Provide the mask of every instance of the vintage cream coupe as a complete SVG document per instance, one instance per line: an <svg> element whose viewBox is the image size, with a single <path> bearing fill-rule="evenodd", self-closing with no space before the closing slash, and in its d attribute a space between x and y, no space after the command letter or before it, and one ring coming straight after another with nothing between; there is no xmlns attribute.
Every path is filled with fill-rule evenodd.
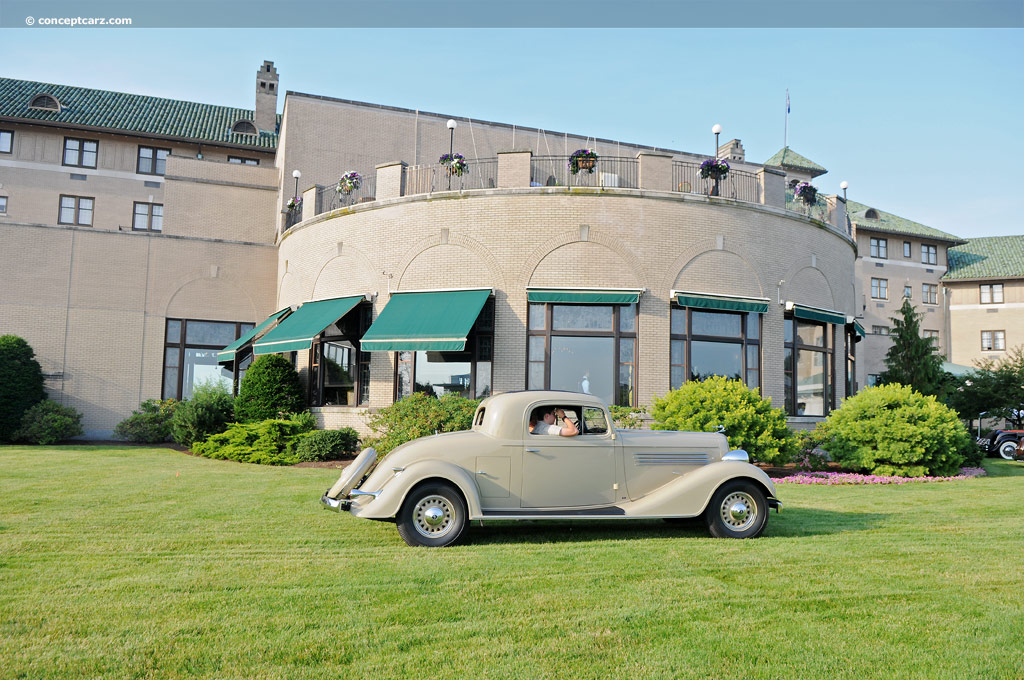
<svg viewBox="0 0 1024 680"><path fill-rule="evenodd" d="M498 395L483 400L476 411L471 430L424 437L399 446L378 462L373 448L364 450L320 500L327 509L346 510L358 518L395 521L402 538L410 545L440 547L452 544L462 536L469 520L704 518L713 537L752 538L763 533L770 508L782 509L771 480L762 470L750 464L744 450L730 450L722 433L651 431L613 429L606 405L593 395L548 391L526 391ZM562 432L578 431L574 436L531 433L531 418L560 408L569 420Z"/></svg>

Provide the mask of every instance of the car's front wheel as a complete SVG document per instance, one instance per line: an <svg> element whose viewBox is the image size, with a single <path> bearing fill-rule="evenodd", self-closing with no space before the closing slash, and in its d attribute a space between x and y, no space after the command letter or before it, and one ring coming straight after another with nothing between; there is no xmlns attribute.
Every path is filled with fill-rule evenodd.
<svg viewBox="0 0 1024 680"><path fill-rule="evenodd" d="M762 490L753 483L739 480L724 483L714 494L705 512L705 520L711 535L718 538L755 538L763 532L767 521L768 511L767 500Z"/></svg>
<svg viewBox="0 0 1024 680"><path fill-rule="evenodd" d="M397 527L399 534L409 546L442 547L452 545L460 538L467 524L467 512L466 505L460 493L451 485L439 482L426 484L412 491L406 499L397 517Z"/></svg>
<svg viewBox="0 0 1024 680"><path fill-rule="evenodd" d="M1014 440L1006 440L999 445L998 450L999 455L1004 459L1009 460L1013 460L1019 444Z"/></svg>

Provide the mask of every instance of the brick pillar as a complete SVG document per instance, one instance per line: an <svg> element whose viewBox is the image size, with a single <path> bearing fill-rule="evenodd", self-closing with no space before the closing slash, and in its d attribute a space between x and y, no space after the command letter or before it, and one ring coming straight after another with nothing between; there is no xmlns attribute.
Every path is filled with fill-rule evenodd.
<svg viewBox="0 0 1024 680"><path fill-rule="evenodd" d="M786 202L785 177L785 173L774 168L768 167L763 167L757 174L759 184L760 200L762 204L781 208L785 208Z"/></svg>
<svg viewBox="0 0 1024 680"><path fill-rule="evenodd" d="M672 191L676 189L672 186L672 159L670 155L651 152L639 152L637 156L639 166L638 173L638 188L643 189L662 191Z"/></svg>
<svg viewBox="0 0 1024 680"><path fill-rule="evenodd" d="M404 170L408 165L401 160L382 164L376 166L376 200L382 200L392 198L396 198L404 195Z"/></svg>
<svg viewBox="0 0 1024 680"><path fill-rule="evenodd" d="M302 192L302 221L305 221L315 216L316 212L316 202L317 188L315 184L314 186L307 189Z"/></svg>
<svg viewBox="0 0 1024 680"><path fill-rule="evenodd" d="M846 204L845 200L838 196L828 196L827 199L829 207L829 221L836 229L842 233L849 234L847 221Z"/></svg>
<svg viewBox="0 0 1024 680"><path fill-rule="evenodd" d="M531 183L531 165L532 151L516 151L498 151L498 188L508 188L529 187Z"/></svg>

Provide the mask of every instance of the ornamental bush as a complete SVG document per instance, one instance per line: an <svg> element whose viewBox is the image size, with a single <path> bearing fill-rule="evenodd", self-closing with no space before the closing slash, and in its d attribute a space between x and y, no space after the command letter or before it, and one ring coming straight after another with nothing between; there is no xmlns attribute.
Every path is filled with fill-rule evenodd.
<svg viewBox="0 0 1024 680"><path fill-rule="evenodd" d="M151 399L143 402L138 409L115 426L113 433L115 438L127 441L143 443L160 443L172 440L171 423L178 402L173 399L159 400Z"/></svg>
<svg viewBox="0 0 1024 680"><path fill-rule="evenodd" d="M253 423L232 423L224 432L211 435L204 441L196 443L192 448L193 453L214 459L231 460L248 463L271 465L289 465L300 462L296 447L312 426L309 418L299 415L293 415L287 418L269 419Z"/></svg>
<svg viewBox="0 0 1024 680"><path fill-rule="evenodd" d="M29 408L45 399L44 380L40 366L34 357L34 352L29 344L23 339L14 335L2 335L0 339L0 443L11 441L15 431L19 428L23 416Z"/></svg>
<svg viewBox="0 0 1024 680"><path fill-rule="evenodd" d="M240 386L238 396L235 402L235 419L239 422L254 422L277 418L284 413L298 413L306 410L303 388L297 372L290 362L280 354L271 354L258 357L248 368Z"/></svg>
<svg viewBox="0 0 1024 680"><path fill-rule="evenodd" d="M34 405L23 414L20 427L13 435L13 439L31 444L48 445L69 439L84 434L81 425L81 414L71 407L64 406L54 401L47 399Z"/></svg>
<svg viewBox="0 0 1024 680"><path fill-rule="evenodd" d="M318 430L310 431L299 440L296 449L296 455L300 461L314 461L335 460L343 456L352 454L358 450L358 434L353 428L348 427L338 430Z"/></svg>
<svg viewBox="0 0 1024 680"><path fill-rule="evenodd" d="M775 464L787 463L797 451L796 437L788 427L785 414L779 409L772 408L770 399L762 398L757 390L752 390L740 381L714 376L702 381L687 381L682 387L654 400L650 412L654 419L650 429L711 432L723 425L730 447L746 450L753 461Z"/></svg>
<svg viewBox="0 0 1024 680"><path fill-rule="evenodd" d="M194 389L191 398L178 404L175 408L171 421L171 431L174 441L181 445L190 447L211 435L223 432L232 419L233 411L233 401L225 386L218 382L212 381L197 385Z"/></svg>
<svg viewBox="0 0 1024 680"><path fill-rule="evenodd" d="M841 408L831 413L820 426L825 438L823 446L844 469L878 475L909 477L932 475L947 476L956 474L970 451L971 438L955 411L937 401L934 396L926 396L905 385L891 384L864 389L844 401Z"/></svg>
<svg viewBox="0 0 1024 680"><path fill-rule="evenodd" d="M436 432L450 432L470 429L479 400L471 400L449 392L438 398L423 392L417 392L389 406L381 409L369 419L369 426L378 436L365 442L366 447L374 447L379 455L383 455L402 444L422 436L432 435Z"/></svg>

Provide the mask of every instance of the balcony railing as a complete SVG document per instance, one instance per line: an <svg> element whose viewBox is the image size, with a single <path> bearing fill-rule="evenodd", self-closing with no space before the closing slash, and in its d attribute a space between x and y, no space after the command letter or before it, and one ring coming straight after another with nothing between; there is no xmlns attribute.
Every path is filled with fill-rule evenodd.
<svg viewBox="0 0 1024 680"><path fill-rule="evenodd" d="M725 179L719 180L717 194L714 193L714 180L700 178L700 164L681 161L673 161L672 167L673 179L672 184L675 190L684 193L692 193L708 195L716 195L741 201L759 203L761 199L761 191L760 182L756 174L739 170L731 169Z"/></svg>
<svg viewBox="0 0 1024 680"><path fill-rule="evenodd" d="M315 214L320 214L359 203L375 200L376 175L361 175L361 187L347 194L337 192L337 184L327 185L317 185Z"/></svg>
<svg viewBox="0 0 1024 680"><path fill-rule="evenodd" d="M787 189L786 194L786 209L795 212L803 214L815 219L825 222L829 222L830 209L828 203L822 195L817 195L814 202L810 204L799 198L796 198L792 190Z"/></svg>
<svg viewBox="0 0 1024 680"><path fill-rule="evenodd" d="M621 157L599 157L592 172L582 171L573 176L569 170L569 159L565 156L538 156L531 159L531 186L605 187L612 188L638 188L639 164L637 158Z"/></svg>
<svg viewBox="0 0 1024 680"><path fill-rule="evenodd" d="M497 158L485 158L483 159L467 159L467 170L461 175L454 175L449 172L448 166L437 163L405 167L405 195L474 189L497 188L497 174L498 162Z"/></svg>
<svg viewBox="0 0 1024 680"><path fill-rule="evenodd" d="M299 208L287 211L285 216L284 229L287 230L302 221L302 210L300 206Z"/></svg>

